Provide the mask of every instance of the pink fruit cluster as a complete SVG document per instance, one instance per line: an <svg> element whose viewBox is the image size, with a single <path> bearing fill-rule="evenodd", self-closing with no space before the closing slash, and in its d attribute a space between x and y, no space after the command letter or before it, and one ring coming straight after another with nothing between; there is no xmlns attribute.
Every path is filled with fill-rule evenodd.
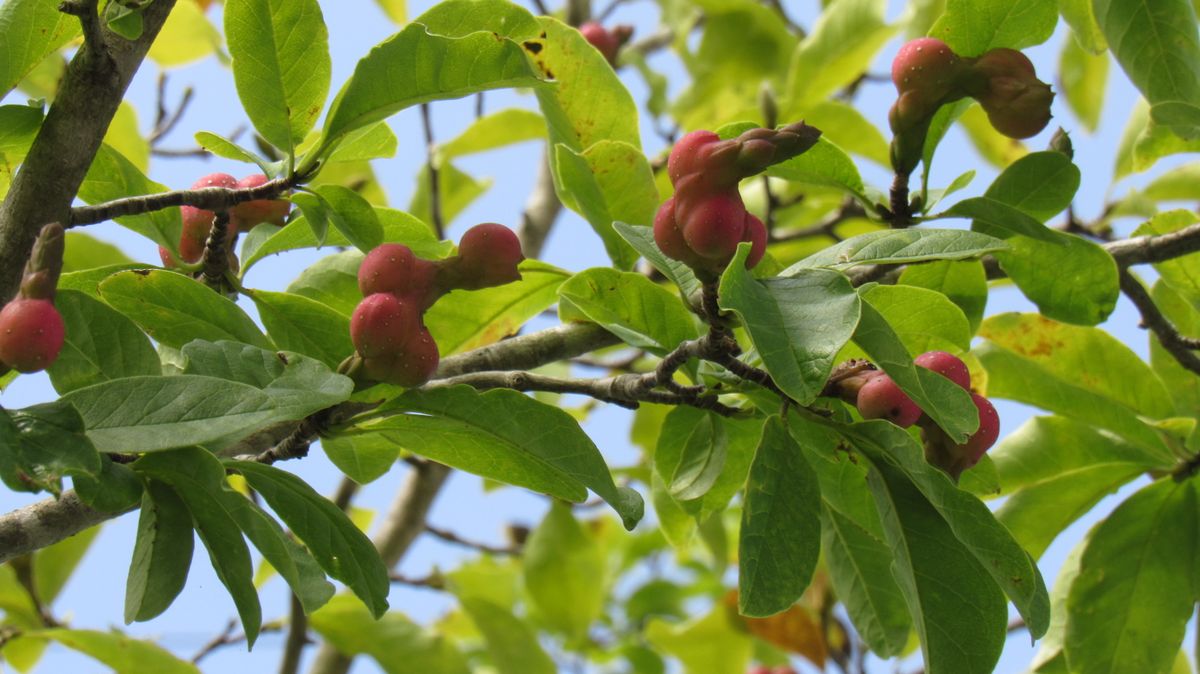
<svg viewBox="0 0 1200 674"><path fill-rule="evenodd" d="M25 374L40 371L51 366L57 359L65 340L65 323L53 303L58 279L61 272L66 233L60 224L51 224L43 227L35 241L30 257L25 267L18 296L0 308L0 375L12 368Z"/></svg>
<svg viewBox="0 0 1200 674"><path fill-rule="evenodd" d="M860 385L857 392L856 405L861 415L867 419L886 419L897 425L906 428L920 422L926 433L926 448L932 462L955 475L977 463L999 437L999 417L993 405L984 397L971 391L970 373L964 362L952 354L942 351L931 351L918 356L914 361L916 365L937 372L969 392L979 414L980 423L977 431L962 445L947 444L948 440L932 422L924 423L928 419L917 405L887 374L877 370L870 370L859 375Z"/></svg>
<svg viewBox="0 0 1200 674"><path fill-rule="evenodd" d="M740 180L763 171L769 166L801 154L817 142L821 132L800 122L777 130L764 128L752 129L733 139L723 140L714 132L701 130L688 133L675 144L668 159L668 173L676 193L661 205L653 221L655 241L664 254L689 266L701 276L710 277L720 274L732 259L740 242L748 242L752 247L745 266L752 268L760 261L766 250L767 232L761 220L746 210L737 186Z"/></svg>
<svg viewBox="0 0 1200 674"><path fill-rule="evenodd" d="M519 241L512 231L500 224L484 223L469 229L461 239L458 256L431 262L418 257L404 244L384 243L367 254L358 272L358 284L364 298L351 317L351 339L363 363L363 371L369 379L410 387L422 385L433 376L439 361L438 347L423 322L424 312L444 294L455 289L478 289L506 284L520 279L519 264L523 259Z"/></svg>
<svg viewBox="0 0 1200 674"><path fill-rule="evenodd" d="M889 122L894 135L892 150L892 166L898 173L909 174L921 159L925 139L932 118L942 105L967 97L978 100L994 128L1001 133L1012 138L1029 138L1044 129L1051 117L1050 107L1054 97L1050 86L1038 80L1032 63L1022 52L1005 48L993 49L976 58L964 58L956 54L940 39L926 37L910 41L901 47L892 64L892 79L898 93L898 99L889 112Z"/></svg>
<svg viewBox="0 0 1200 674"><path fill-rule="evenodd" d="M255 226L264 222L279 225L283 225L291 207L291 203L281 200L261 199L238 204L229 210L229 232L228 241L231 249L238 233L247 232ZM206 244L215 219L215 212L185 205L180 208L183 224L179 248L180 258L186 263L196 263L203 257ZM252 174L239 181L227 173L212 173L197 180L189 189L200 189L210 187L219 187L231 189L248 189L258 187L270 180L263 174ZM165 266L170 266L170 255L166 248L159 248Z"/></svg>
<svg viewBox="0 0 1200 674"><path fill-rule="evenodd" d="M594 21L589 21L579 26L579 30L583 37L603 55L610 65L616 66L618 51L631 38L633 30L631 26L623 24L617 25L610 29Z"/></svg>

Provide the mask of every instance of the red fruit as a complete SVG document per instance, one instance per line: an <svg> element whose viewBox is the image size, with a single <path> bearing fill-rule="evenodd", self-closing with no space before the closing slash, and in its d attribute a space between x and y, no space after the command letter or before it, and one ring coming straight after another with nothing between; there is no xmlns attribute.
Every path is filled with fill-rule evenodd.
<svg viewBox="0 0 1200 674"><path fill-rule="evenodd" d="M693 252L700 256L716 262L722 268L736 252L737 244L742 241L746 226L746 211L739 194L734 189L704 198L677 201L676 217L685 240Z"/></svg>
<svg viewBox="0 0 1200 674"><path fill-rule="evenodd" d="M934 371L949 379L966 390L970 391L970 375L967 366L961 359L945 351L931 351L920 355L914 361L915 365Z"/></svg>
<svg viewBox="0 0 1200 674"><path fill-rule="evenodd" d="M1012 138L1027 138L1037 134L1049 123L1054 95L1049 85L1038 80L1032 62L1022 53L1013 49L999 48L987 52L975 61L970 84L971 94L980 102L994 128L1001 133Z"/></svg>
<svg viewBox="0 0 1200 674"><path fill-rule="evenodd" d="M350 330L352 341L358 353L365 358L388 355L403 351L407 345L422 328L420 310L414 301L387 293L376 293L365 298L356 308L351 318Z"/></svg>
<svg viewBox="0 0 1200 674"><path fill-rule="evenodd" d="M862 385L857 398L857 407L864 419L887 419L898 426L908 428L920 418L922 411L887 374L873 378Z"/></svg>
<svg viewBox="0 0 1200 674"><path fill-rule="evenodd" d="M175 266L175 263L169 250L163 246L159 246L158 251L163 268L171 268Z"/></svg>
<svg viewBox="0 0 1200 674"><path fill-rule="evenodd" d="M50 300L40 299L16 298L0 309L0 362L22 373L29 373L43 370L53 364L58 356L65 338L65 326L61 316Z"/></svg>
<svg viewBox="0 0 1200 674"><path fill-rule="evenodd" d="M433 263L415 256L406 245L395 243L386 243L377 247L367 254L358 272L358 285L364 297L379 293L391 293L396 295L414 298L422 304L422 308L428 308L423 304L430 297L437 268Z"/></svg>
<svg viewBox="0 0 1200 674"><path fill-rule="evenodd" d="M675 200L673 197L666 200L659 208L655 216L653 229L655 241L659 248L666 256L689 265L700 262L697 257L688 246L678 225L675 215Z"/></svg>
<svg viewBox="0 0 1200 674"><path fill-rule="evenodd" d="M601 53L610 64L615 64L616 59L621 43L615 35L598 23L590 21L583 24L579 27L580 34Z"/></svg>
<svg viewBox="0 0 1200 674"><path fill-rule="evenodd" d="M363 363L364 373L373 380L409 387L418 386L428 381L435 374L439 360L439 355L437 346L428 330L422 325L400 349L374 357L365 357Z"/></svg>
<svg viewBox="0 0 1200 674"><path fill-rule="evenodd" d="M961 448L965 452L968 467L975 465L997 440L999 433L999 417L997 411L988 399L978 394L972 393L971 397L977 408L980 421L979 428Z"/></svg>
<svg viewBox="0 0 1200 674"><path fill-rule="evenodd" d="M939 98L950 94L957 86L957 80L964 66L961 58L957 55L942 41L935 38L925 37L913 40L902 46L893 61L891 74L894 85L899 93L917 90L932 92Z"/></svg>
<svg viewBox="0 0 1200 674"><path fill-rule="evenodd" d="M287 201L270 199L262 199L241 203L230 210L231 218L237 220L240 228L245 231L263 222L283 226L292 205ZM263 174L255 174L246 177L236 183L236 187L241 189L259 187L270 180Z"/></svg>
<svg viewBox="0 0 1200 674"><path fill-rule="evenodd" d="M709 145L722 142L716 133L705 130L697 130L684 135L674 145L668 159L668 174L673 185L677 184L679 180L685 176L701 172L707 154L705 150Z"/></svg>
<svg viewBox="0 0 1200 674"><path fill-rule="evenodd" d="M495 223L483 223L470 228L462 237L459 244L459 253L464 273L479 283L478 287L488 287L502 285L522 279L517 266L524 258L518 237L508 227Z"/></svg>
<svg viewBox="0 0 1200 674"><path fill-rule="evenodd" d="M744 225L744 231L742 241L751 243L751 250L746 260L746 269L754 268L761 260L765 253L768 235L764 223L751 213L747 213Z"/></svg>
<svg viewBox="0 0 1200 674"><path fill-rule="evenodd" d="M189 263L196 263L203 257L205 245L215 217L214 212L185 205L181 207L181 213L183 225L179 249L181 259ZM194 183L190 189L199 189L211 187L237 188L237 180L225 173L214 173L205 176Z"/></svg>

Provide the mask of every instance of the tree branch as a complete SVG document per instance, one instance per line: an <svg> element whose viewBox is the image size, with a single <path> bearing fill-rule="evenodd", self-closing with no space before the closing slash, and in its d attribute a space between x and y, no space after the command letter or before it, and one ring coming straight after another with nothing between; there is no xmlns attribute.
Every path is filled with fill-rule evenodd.
<svg viewBox="0 0 1200 674"><path fill-rule="evenodd" d="M28 554L51 545L123 513L108 513L95 510L83 503L74 491L68 490L57 500L49 499L15 510L0 517L0 564L18 556Z"/></svg>
<svg viewBox="0 0 1200 674"><path fill-rule="evenodd" d="M226 211L241 203L262 199L275 199L300 182L299 177L274 179L256 187L235 189L218 187L209 187L191 190L181 190L124 198L96 205L78 207L71 209L68 221L70 227L95 224L123 216L141 214L185 205L216 212Z"/></svg>
<svg viewBox="0 0 1200 674"><path fill-rule="evenodd" d="M1200 340L1183 336L1176 327L1159 309L1142 283L1126 269L1121 269L1120 274L1120 289L1131 300L1142 316L1142 327L1152 331L1162 346L1185 368L1200 375L1200 358L1193 349L1200 349Z"/></svg>
<svg viewBox="0 0 1200 674"><path fill-rule="evenodd" d="M537 171L534 188L526 202L521 225L518 230L522 251L529 258L540 258L546 240L562 208L562 204L555 191L547 150L542 155Z"/></svg>
<svg viewBox="0 0 1200 674"><path fill-rule="evenodd" d="M1140 236L1109 243L1103 246L1116 260L1120 266L1125 267L1132 265L1165 261L1200 251L1200 224L1195 224L1168 234Z"/></svg>
<svg viewBox="0 0 1200 674"><path fill-rule="evenodd" d="M107 39L101 50L86 48L78 50L68 66L58 93L0 208L0 300L6 300L14 295L18 287L23 266L38 231L48 222L70 222L70 207L132 79L174 5L176 0L159 0L142 11L143 33L137 40ZM107 37L106 29L100 27L99 32Z"/></svg>
<svg viewBox="0 0 1200 674"><path fill-rule="evenodd" d="M495 555L512 556L521 554L521 549L516 546L496 546L465 539L450 530L436 527L426 522L425 531L442 540L452 544Z"/></svg>

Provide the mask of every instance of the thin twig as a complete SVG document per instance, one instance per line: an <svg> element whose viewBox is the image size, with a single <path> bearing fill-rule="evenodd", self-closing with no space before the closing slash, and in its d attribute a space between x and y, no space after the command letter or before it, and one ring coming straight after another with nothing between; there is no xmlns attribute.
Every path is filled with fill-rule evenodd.
<svg viewBox="0 0 1200 674"><path fill-rule="evenodd" d="M214 651L224 646L239 643L245 640L245 634L233 635L237 625L237 620L230 620L222 631L212 639L201 647L201 648L191 659L192 664L197 664Z"/></svg>
<svg viewBox="0 0 1200 674"><path fill-rule="evenodd" d="M1162 346L1185 368L1200 375L1200 357L1193 351L1200 348L1200 340L1182 335L1174 324L1163 314L1141 282L1126 269L1121 269L1120 274L1120 289L1132 302L1141 314L1142 319L1141 326L1153 332Z"/></svg>
<svg viewBox="0 0 1200 674"><path fill-rule="evenodd" d="M837 241L844 240L836 231L836 227L851 219L865 217L867 211L855 200L849 199L838 208L839 209L827 218L809 227L772 236L771 241L776 242L791 241L819 235L828 236Z"/></svg>
<svg viewBox="0 0 1200 674"><path fill-rule="evenodd" d="M447 529L442 529L426 522L425 530L432 535L446 542L495 555L508 556L520 555L521 551L519 547L509 546L497 546L466 539Z"/></svg>
<svg viewBox="0 0 1200 674"><path fill-rule="evenodd" d="M184 88L179 102L174 110L167 116L158 120L155 127L147 139L148 144L152 147L156 145L177 126L193 97L194 89L189 86ZM165 74L160 81L165 81Z"/></svg>
<svg viewBox="0 0 1200 674"><path fill-rule="evenodd" d="M406 576L398 572L393 572L389 574L389 579L392 583L396 583L414 587L441 591L445 591L445 581L443 577L436 573L423 577L417 578Z"/></svg>
<svg viewBox="0 0 1200 674"><path fill-rule="evenodd" d="M99 0L63 0L58 7L59 11L79 18L84 36L84 45L93 55L102 57L106 55L107 45L104 37L98 10Z"/></svg>
<svg viewBox="0 0 1200 674"><path fill-rule="evenodd" d="M255 200L277 198L301 181L300 177L274 179L256 187L234 189L218 187L211 187L189 190L181 190L123 198L99 204L72 208L69 227L95 224L124 216L141 214L186 205L215 212L226 211L239 204Z"/></svg>
<svg viewBox="0 0 1200 674"><path fill-rule="evenodd" d="M426 146L426 163L429 182L430 219L436 235L439 240L444 238L444 228L441 199L440 174L436 160L436 148L430 115L430 103L422 103L420 107L422 124Z"/></svg>

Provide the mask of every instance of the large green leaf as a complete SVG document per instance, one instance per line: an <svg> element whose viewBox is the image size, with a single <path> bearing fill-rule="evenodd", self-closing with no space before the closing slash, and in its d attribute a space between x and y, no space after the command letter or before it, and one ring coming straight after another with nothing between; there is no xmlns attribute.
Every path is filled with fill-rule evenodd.
<svg viewBox="0 0 1200 674"><path fill-rule="evenodd" d="M107 305L79 291L62 290L56 295L55 306L63 318L66 328L66 338L58 358L47 370L55 389L61 394L95 383L129 376L161 374L161 366L156 352L149 340L133 322Z"/></svg>
<svg viewBox="0 0 1200 674"><path fill-rule="evenodd" d="M792 276L804 269L820 267L842 269L859 265L884 263L891 264L906 264L938 260L958 260L978 257L1008 248L1002 241L994 237L961 230L935 229L904 229L868 232L835 244L803 259L781 272L780 276Z"/></svg>
<svg viewBox="0 0 1200 674"><path fill-rule="evenodd" d="M682 662L684 674L744 674L754 649L752 638L726 607L718 604L708 613L683 623L672 624L655 617L650 620L644 631L647 642L656 649L678 658Z"/></svg>
<svg viewBox="0 0 1200 674"><path fill-rule="evenodd" d="M652 229L648 227L633 226L622 222L614 222L613 227L638 253L658 271L676 284L685 296L689 297L700 291L701 286L692 269L683 263L668 257L659 249L654 239Z"/></svg>
<svg viewBox="0 0 1200 674"><path fill-rule="evenodd" d="M426 26L431 33L453 37L460 37L476 31L490 31L515 41L525 40L537 37L540 27L537 20L528 10L508 0L445 0L435 5L413 20Z"/></svg>
<svg viewBox="0 0 1200 674"><path fill-rule="evenodd" d="M191 515L182 499L168 485L149 479L142 497L137 533L127 579L124 614L126 623L149 620L165 611L184 587L193 557L194 537Z"/></svg>
<svg viewBox="0 0 1200 674"><path fill-rule="evenodd" d="M328 574L347 585L368 607L377 619L388 609L387 595L389 588L388 571L371 541L354 525L344 512L298 477L270 466L250 462L234 461L225 464L241 473L253 489L262 496L272 509L307 547Z"/></svg>
<svg viewBox="0 0 1200 674"><path fill-rule="evenodd" d="M767 419L747 483L739 539L739 611L746 616L766 617L788 609L798 600L811 581L820 553L820 523L821 499L817 477L779 417Z"/></svg>
<svg viewBox="0 0 1200 674"><path fill-rule="evenodd" d="M270 337L280 348L304 354L334 368L355 351L350 336L350 322L346 316L316 300L296 294L256 290L251 295Z"/></svg>
<svg viewBox="0 0 1200 674"><path fill-rule="evenodd" d="M225 473L216 457L196 447L144 455L134 466L138 473L169 484L185 503L218 577L229 592L237 608L249 646L256 640L262 622L261 607L253 581L253 568L248 548L232 512L233 507L228 495L248 503L246 499L232 490L225 481Z"/></svg>
<svg viewBox="0 0 1200 674"><path fill-rule="evenodd" d="M1176 414L1183 416L1200 416L1200 377L1184 367L1168 352L1162 347L1157 338L1151 334L1149 338L1151 366L1172 395ZM1200 311L1179 293L1160 280L1153 286L1152 297L1165 316L1185 335L1200 335Z"/></svg>
<svg viewBox="0 0 1200 674"><path fill-rule="evenodd" d="M0 35L4 35L5 41L4 57L0 61L0 96L6 95L47 56L66 44L80 33L80 25L78 19L58 10L56 3L41 0L11 0L0 6Z"/></svg>
<svg viewBox="0 0 1200 674"><path fill-rule="evenodd" d="M850 84L864 73L879 49L897 32L898 24L887 25L884 17L887 4L884 0L842 0L825 7L811 31L797 47L791 58L786 89L789 105L800 107L822 101L837 91Z"/></svg>
<svg viewBox="0 0 1200 674"><path fill-rule="evenodd" d="M1059 11L1064 21L1071 27L1074 37L1086 51L1092 54L1101 54L1107 50L1107 43L1105 37L1096 20L1092 0L1058 0Z"/></svg>
<svg viewBox="0 0 1200 674"><path fill-rule="evenodd" d="M743 267L748 246L741 246L739 252L723 274L719 294L721 308L733 311L740 317L763 361L776 384L799 404L806 405L820 394L832 369L834 357L853 334L858 323L861 303L846 277L835 271L812 269L793 277L757 280Z"/></svg>
<svg viewBox="0 0 1200 674"><path fill-rule="evenodd" d="M384 434L364 434L360 435L341 435L323 438L320 444L330 461L348 477L361 485L365 485L384 475L399 458L397 448Z"/></svg>
<svg viewBox="0 0 1200 674"><path fill-rule="evenodd" d="M506 108L477 119L457 137L436 147L436 156L439 163L462 156L492 150L512 144L532 140L544 139L547 134L545 120L538 112L521 108Z"/></svg>
<svg viewBox="0 0 1200 674"><path fill-rule="evenodd" d="M177 658L165 649L151 642L132 638L117 631L105 632L85 630L51 629L27 633L25 638L48 639L93 658L107 666L116 674L138 674L149 671L164 674L199 674L200 670L194 665Z"/></svg>
<svg viewBox="0 0 1200 674"><path fill-rule="evenodd" d="M32 491L49 490L56 494L61 491L61 479L66 475L93 476L101 471L102 465L96 448L85 434L85 420L70 402L61 399L55 402L40 404L9 412L0 407L0 479L13 491Z"/></svg>
<svg viewBox="0 0 1200 674"><path fill-rule="evenodd" d="M702 497L709 491L721 474L725 464L728 440L724 425L716 414L694 408L680 406L670 411L664 420L654 455L654 468L661 477L670 496L679 501L691 501Z"/></svg>
<svg viewBox="0 0 1200 674"><path fill-rule="evenodd" d="M581 153L564 143L558 143L553 146L557 182L560 196L567 206L583 215L602 240L610 258L617 267L629 270L638 257L626 242L612 227L617 221L650 227L659 204L659 197L651 169L644 155L636 145L622 141L600 140Z"/></svg>
<svg viewBox="0 0 1200 674"><path fill-rule="evenodd" d="M1166 467L1173 463L1173 458L1157 434L1126 406L1081 386L1074 377L1061 378L1037 363L990 342L986 342L972 351L988 372L988 396L1011 399L1063 415L1116 433L1143 451L1147 460Z"/></svg>
<svg viewBox="0 0 1200 674"><path fill-rule="evenodd" d="M798 156L773 166L767 170L767 175L805 184L832 187L843 190L865 203L869 203L862 177L853 161L844 150L827 139L821 137L814 146Z"/></svg>
<svg viewBox="0 0 1200 674"><path fill-rule="evenodd" d="M941 261L917 265L908 265L901 274L899 280L900 284L917 286L941 293L961 309L968 321L972 336L977 331L982 320L988 297L988 287L985 268L979 261Z"/></svg>
<svg viewBox="0 0 1200 674"><path fill-rule="evenodd" d="M569 506L555 502L529 538L523 557L523 579L535 615L555 630L574 640L583 638L593 622L601 617L608 588L603 550L574 517Z"/></svg>
<svg viewBox="0 0 1200 674"><path fill-rule="evenodd" d="M340 595L335 597L324 607L309 617L311 627L340 652L347 655L366 654L373 658L387 674L409 674L416 671L425 674L467 674L471 671L465 658L445 636L427 631L398 612L390 612L377 619L350 595Z"/></svg>
<svg viewBox="0 0 1200 674"><path fill-rule="evenodd" d="M1101 113L1104 104L1110 59L1106 53L1094 54L1090 53L1075 39L1069 38L1064 40L1059 62L1060 82L1067 104L1088 131L1094 133L1099 125Z"/></svg>
<svg viewBox="0 0 1200 674"><path fill-rule="evenodd" d="M867 457L882 475L894 474L914 486L942 518L960 544L973 555L995 582L1010 598L1025 620L1032 635L1037 638L1044 634L1049 625L1050 614L1049 597L1038 568L1030 556L978 498L956 487L945 473L929 464L925 459L922 448L907 432L887 422L875 421L846 427L842 432ZM888 483L895 484L896 479L888 478Z"/></svg>
<svg viewBox="0 0 1200 674"><path fill-rule="evenodd" d="M1056 4L1045 0L947 0L945 12L930 30L930 35L942 39L956 52L964 56L977 56L989 50L1001 47L1020 49L1042 43L1050 37L1057 23L1058 15Z"/></svg>
<svg viewBox="0 0 1200 674"><path fill-rule="evenodd" d="M230 53L234 79L243 108L260 135L289 155L314 125L324 106L330 83L331 69L327 29L317 0L239 0L228 5L224 12L225 33Z"/></svg>
<svg viewBox="0 0 1200 674"><path fill-rule="evenodd" d="M560 315L565 320L581 318L597 323L631 345L663 355L687 340L699 337L695 319L677 296L652 282L643 275L606 268L593 268L575 275L557 288L560 299Z"/></svg>
<svg viewBox="0 0 1200 674"><path fill-rule="evenodd" d="M989 452L995 465L1002 491L1008 497L996 512L996 516L1031 555L1038 558L1060 532L1090 510L1100 499L1153 466L1147 462L1143 453L1115 435L1063 417L1034 417L1008 436Z"/></svg>
<svg viewBox="0 0 1200 674"><path fill-rule="evenodd" d="M1169 670L1183 639L1185 628L1194 608L1197 507L1193 482L1162 479L1129 498L1094 530L1080 561L1080 573L1072 584L1067 602L1065 651L1072 670L1084 674L1103 672L1163 672Z"/></svg>
<svg viewBox="0 0 1200 674"><path fill-rule="evenodd" d="M373 48L357 65L352 76L335 99L326 121L320 146L315 151L318 156L337 143L348 133L384 119L408 107L433 100L458 98L484 90L511 87L541 87L541 82L522 48L517 43L490 33L478 32L455 38L429 34L423 25L413 23Z"/></svg>
<svg viewBox="0 0 1200 674"><path fill-rule="evenodd" d="M537 633L533 628L516 617L509 609L479 597L466 596L459 599L463 609L477 628L483 635L490 660L498 674L553 674L558 671L554 662L538 642Z"/></svg>
<svg viewBox="0 0 1200 674"><path fill-rule="evenodd" d="M342 434L382 433L398 446L459 469L575 502L582 502L590 489L609 503L621 516L627 528L632 528L643 514L643 501L633 489L617 488L600 452L568 413L511 390L494 390L482 393L465 386L408 391L379 410L376 417L343 430ZM539 433L531 435L528 428L539 428Z"/></svg>
<svg viewBox="0 0 1200 674"><path fill-rule="evenodd" d="M970 325L960 308L943 295L934 291L903 285L874 285L859 292L888 322L908 351L914 355L933 350L941 350L959 353L969 350L971 339Z"/></svg>
<svg viewBox="0 0 1200 674"><path fill-rule="evenodd" d="M1197 33L1195 7L1187 0L1161 0L1151 3L1134 0L1093 0L1095 16L1117 61L1151 106L1150 114L1154 121L1169 128L1180 137L1190 139L1200 135L1200 37Z"/></svg>
<svg viewBox="0 0 1200 674"><path fill-rule="evenodd" d="M78 197L91 205L127 197L151 194L167 191L166 187L149 179L129 160L108 145L102 145L93 159L86 176L78 191ZM172 251L177 251L182 227L179 208L169 208L142 214L115 217L116 222Z"/></svg>
<svg viewBox="0 0 1200 674"><path fill-rule="evenodd" d="M196 338L211 341L232 340L270 349L271 344L248 315L233 302L192 279L174 272L158 270L139 270L113 274L99 284L102 299L135 322L153 339L163 345L179 348Z"/></svg>
<svg viewBox="0 0 1200 674"><path fill-rule="evenodd" d="M963 442L979 427L978 410L965 391L945 378L913 364L912 355L880 311L874 307L867 297L861 304L861 317L853 337L855 343L909 395L915 403L951 437Z"/></svg>
<svg viewBox="0 0 1200 674"><path fill-rule="evenodd" d="M1183 296L1195 303L1200 301L1200 255L1192 254L1178 257L1160 262L1154 265L1155 270L1159 273L1163 281ZM1130 236L1157 236L1173 233L1200 221L1195 214L1190 211L1180 209L1160 213L1138 227Z"/></svg>

